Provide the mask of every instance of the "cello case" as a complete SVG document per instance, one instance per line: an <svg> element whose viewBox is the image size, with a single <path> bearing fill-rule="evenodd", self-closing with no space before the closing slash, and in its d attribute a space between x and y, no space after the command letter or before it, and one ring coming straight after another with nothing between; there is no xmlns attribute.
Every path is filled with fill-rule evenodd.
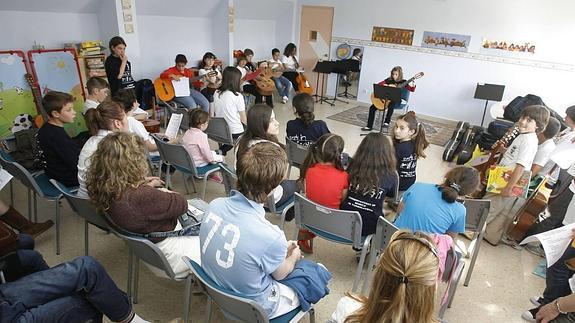
<svg viewBox="0 0 575 323"><path fill-rule="evenodd" d="M465 133L469 127L469 123L467 122L459 121L451 137L447 143L443 155L443 160L446 161L451 162L454 158L463 139Z"/></svg>

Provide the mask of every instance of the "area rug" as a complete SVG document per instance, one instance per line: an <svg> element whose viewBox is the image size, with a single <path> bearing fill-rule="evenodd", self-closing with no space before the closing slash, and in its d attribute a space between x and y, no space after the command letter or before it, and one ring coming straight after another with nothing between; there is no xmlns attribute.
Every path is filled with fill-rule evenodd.
<svg viewBox="0 0 575 323"><path fill-rule="evenodd" d="M418 119L423 123L426 132L426 136L429 142L436 145L444 146L451 137L457 123L456 121L433 118L433 120L424 115L417 115ZM357 106L328 117L330 119L357 126L362 127L366 125L367 123L369 108L364 106ZM374 126L374 130L379 130L383 113L377 111ZM392 124L400 114L399 110L394 113L392 120Z"/></svg>

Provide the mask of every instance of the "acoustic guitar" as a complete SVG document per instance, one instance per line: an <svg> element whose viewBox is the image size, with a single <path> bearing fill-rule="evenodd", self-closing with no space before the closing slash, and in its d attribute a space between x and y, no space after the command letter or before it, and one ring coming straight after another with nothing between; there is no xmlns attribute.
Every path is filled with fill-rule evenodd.
<svg viewBox="0 0 575 323"><path fill-rule="evenodd" d="M491 147L492 149L487 160L483 163L474 166L472 166L478 170L480 178L480 186L478 190L472 194L472 198L483 198L486 189L488 176L488 170L494 165L498 162L500 155L500 150L507 147L519 134L519 129L515 126L510 128L506 134Z"/></svg>
<svg viewBox="0 0 575 323"><path fill-rule="evenodd" d="M160 100L167 102L172 100L175 96L175 92L173 86L171 78L164 79L159 77L154 82L154 87L156 94ZM213 71L206 74L197 76L189 79L191 88L193 82L200 80L204 78L213 76L217 75L217 71Z"/></svg>
<svg viewBox="0 0 575 323"><path fill-rule="evenodd" d="M38 115L34 119L34 123L38 129L43 125L43 123L48 121L48 116L44 109L42 105L42 97L40 92L40 88L38 84L30 73L26 73L25 78L27 82L31 89L33 96L36 108Z"/></svg>
<svg viewBox="0 0 575 323"><path fill-rule="evenodd" d="M390 100L380 99L375 97L374 93L373 92L371 95L371 101L374 106L379 110L385 110L387 107L386 102ZM396 85L394 84L384 85L386 86L402 88L406 86L413 81L419 79L424 76L424 72L419 72L409 79L408 80ZM387 102L388 105L390 103L388 102Z"/></svg>
<svg viewBox="0 0 575 323"><path fill-rule="evenodd" d="M545 210L551 193L551 189L547 188L545 184L548 180L550 176L546 175L536 187L532 194L528 198L525 203L517 212L512 223L509 227L507 233L507 237L518 243L521 241L531 226L538 220L539 214ZM554 169L550 172L551 174Z"/></svg>
<svg viewBox="0 0 575 323"><path fill-rule="evenodd" d="M296 69L297 75L295 79L298 86L298 91L301 93L307 93L308 95L312 95L313 91L313 89L302 71L297 71ZM300 65L295 56L292 56L295 63L296 68L300 68Z"/></svg>
<svg viewBox="0 0 575 323"><path fill-rule="evenodd" d="M264 68L258 76L254 80L256 87L256 91L263 96L267 96L272 95L275 88L275 83L271 78L273 75L273 71L269 68Z"/></svg>

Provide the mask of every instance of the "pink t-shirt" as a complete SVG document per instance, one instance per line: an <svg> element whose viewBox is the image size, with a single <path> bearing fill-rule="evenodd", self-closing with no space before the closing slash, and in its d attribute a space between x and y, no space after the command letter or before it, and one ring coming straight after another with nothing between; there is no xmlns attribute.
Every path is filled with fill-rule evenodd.
<svg viewBox="0 0 575 323"><path fill-rule="evenodd" d="M216 152L211 150L208 140L208 136L201 130L197 128L189 128L185 133L182 139L182 143L184 147L190 155L196 167L200 167L208 165L210 163L223 162L223 156L216 154Z"/></svg>

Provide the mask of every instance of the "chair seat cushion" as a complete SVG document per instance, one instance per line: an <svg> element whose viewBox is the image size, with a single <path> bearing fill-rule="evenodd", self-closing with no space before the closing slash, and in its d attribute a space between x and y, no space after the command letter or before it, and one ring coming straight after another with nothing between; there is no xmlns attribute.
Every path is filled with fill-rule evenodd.
<svg viewBox="0 0 575 323"><path fill-rule="evenodd" d="M50 183L49 178L45 173L43 173L34 177L37 183L45 197L48 198L56 199L61 197L62 193L55 187Z"/></svg>
<svg viewBox="0 0 575 323"><path fill-rule="evenodd" d="M299 307L283 315L270 320L270 323L285 323L289 322L301 311L301 307Z"/></svg>
<svg viewBox="0 0 575 323"><path fill-rule="evenodd" d="M217 164L208 164L208 165L197 167L196 168L198 175L198 176L202 177L208 172L214 169L218 169L221 167Z"/></svg>
<svg viewBox="0 0 575 323"><path fill-rule="evenodd" d="M353 244L353 241L343 238L328 232L315 228L307 226L305 227L317 235L325 239L344 244Z"/></svg>

